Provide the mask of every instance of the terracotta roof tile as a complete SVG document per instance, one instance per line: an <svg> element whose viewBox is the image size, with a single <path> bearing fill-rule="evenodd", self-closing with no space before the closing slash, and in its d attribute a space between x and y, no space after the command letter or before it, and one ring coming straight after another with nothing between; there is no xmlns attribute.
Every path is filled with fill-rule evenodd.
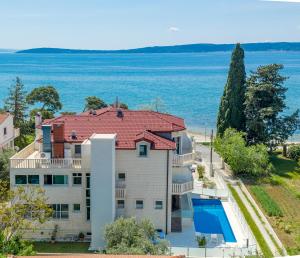
<svg viewBox="0 0 300 258"><path fill-rule="evenodd" d="M117 140L116 149L135 149L135 144L139 135L142 135L145 139L153 142L154 149L175 149L175 142L157 135L157 133L168 133L185 130L184 120L180 118L171 115L163 114L151 111L135 111L122 109L122 117L117 117L117 108L110 107L99 110L96 110L94 115L89 112L85 112L78 115L65 115L49 120L45 120L43 124L53 124L59 122L64 122L64 137L66 142L82 142L90 137L94 133L102 134L117 133ZM76 139L72 139L72 131L76 131Z"/></svg>
<svg viewBox="0 0 300 258"><path fill-rule="evenodd" d="M9 115L8 113L0 113L0 124L4 122Z"/></svg>

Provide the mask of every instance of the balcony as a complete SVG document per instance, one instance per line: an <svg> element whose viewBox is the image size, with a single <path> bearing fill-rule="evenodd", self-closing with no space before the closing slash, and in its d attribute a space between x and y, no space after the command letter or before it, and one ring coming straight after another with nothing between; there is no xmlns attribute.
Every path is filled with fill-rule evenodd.
<svg viewBox="0 0 300 258"><path fill-rule="evenodd" d="M115 192L115 198L122 199L124 199L126 194L126 185L124 181L118 181L120 180L116 181Z"/></svg>
<svg viewBox="0 0 300 258"><path fill-rule="evenodd" d="M181 166L188 165L192 164L195 158L195 153L185 153L187 154L177 155L179 154L174 154L173 157L173 166Z"/></svg>
<svg viewBox="0 0 300 258"><path fill-rule="evenodd" d="M13 156L10 160L10 168L13 169L81 169L82 167L82 161L83 160L74 158L58 159L36 158L41 156L39 152L36 148L35 144L34 142L29 145Z"/></svg>
<svg viewBox="0 0 300 258"><path fill-rule="evenodd" d="M181 195L192 191L193 189L193 185L194 185L193 181L186 181L188 182L183 182L181 183L177 182L173 182L172 185L172 194L177 195Z"/></svg>
<svg viewBox="0 0 300 258"><path fill-rule="evenodd" d="M27 159L12 158L11 160L10 158L10 168L25 169L47 169L51 168L56 169L81 169L81 159L71 159L73 158L67 159L31 159L27 158Z"/></svg>

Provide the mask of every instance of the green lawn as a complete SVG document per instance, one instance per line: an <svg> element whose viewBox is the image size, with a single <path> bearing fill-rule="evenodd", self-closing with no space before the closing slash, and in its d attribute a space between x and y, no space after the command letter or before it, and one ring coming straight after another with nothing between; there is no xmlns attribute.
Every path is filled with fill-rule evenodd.
<svg viewBox="0 0 300 258"><path fill-rule="evenodd" d="M41 242L33 242L35 250L38 253L86 253L90 252L88 250L90 243L72 242L57 243Z"/></svg>
<svg viewBox="0 0 300 258"><path fill-rule="evenodd" d="M257 226L249 212L236 191L231 185L228 185L233 197L235 197L234 198L243 214L257 241L263 253L264 257L269 258L269 257L273 257L273 255L271 251L262 234Z"/></svg>
<svg viewBox="0 0 300 258"><path fill-rule="evenodd" d="M296 161L285 158L278 154L274 154L270 158L274 168L274 172L269 177L255 181L247 181L246 183L249 190L263 211L290 255L300 254L300 177L300 168ZM279 214L277 214L282 216L274 216L274 214L270 213L270 204L272 208L276 207L276 211L280 210ZM258 192L264 193L262 197L261 193L258 197Z"/></svg>

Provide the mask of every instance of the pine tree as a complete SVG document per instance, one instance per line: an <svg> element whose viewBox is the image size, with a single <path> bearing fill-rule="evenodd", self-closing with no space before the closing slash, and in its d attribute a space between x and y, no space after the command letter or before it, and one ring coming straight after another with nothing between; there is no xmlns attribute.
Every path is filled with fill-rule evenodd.
<svg viewBox="0 0 300 258"><path fill-rule="evenodd" d="M245 127L246 121L244 111L245 107L244 106L246 86L246 75L244 61L244 51L240 44L238 43L233 51L226 85L225 86L223 95L221 99L217 121L217 133L222 136L226 129L230 127L238 130L239 131L245 131Z"/></svg>
<svg viewBox="0 0 300 258"><path fill-rule="evenodd" d="M13 122L15 127L19 127L23 124L25 120L27 107L26 96L26 91L24 90L24 86L20 78L16 76L15 84L12 85L9 89L9 95L7 99L5 101L5 109L10 112L14 116L14 120Z"/></svg>

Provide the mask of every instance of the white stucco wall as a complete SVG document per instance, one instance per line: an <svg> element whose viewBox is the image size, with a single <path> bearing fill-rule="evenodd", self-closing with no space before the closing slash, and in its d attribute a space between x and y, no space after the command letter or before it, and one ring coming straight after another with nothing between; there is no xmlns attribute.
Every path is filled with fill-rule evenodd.
<svg viewBox="0 0 300 258"><path fill-rule="evenodd" d="M116 175L120 172L126 174L126 190L124 216L129 217L136 217L137 219L148 218L154 223L156 228L166 231L166 206L168 202L168 215L169 219L168 224L168 230L170 232L171 200L172 164L171 166L172 154L170 150L169 159L169 171L168 186L169 192L167 201L167 150L150 150L147 157L139 157L137 150L116 150ZM144 209L136 209L136 200L144 200ZM159 210L155 208L155 200L159 200L163 201L163 209Z"/></svg>
<svg viewBox="0 0 300 258"><path fill-rule="evenodd" d="M5 148L9 147L13 147L14 134L13 117L14 116L10 115L0 124L0 147L4 147ZM7 133L5 136L4 133L4 128L6 128ZM11 144L13 145L10 145Z"/></svg>
<svg viewBox="0 0 300 258"><path fill-rule="evenodd" d="M69 219L52 219L46 223L39 226L39 229L34 232L27 235L27 237L38 239L49 239L55 226L58 225L58 232L57 237L60 238L64 237L68 234L77 236L81 231L86 235L87 232L91 232L90 221L86 220L85 190L86 182L86 175L87 171L66 169L11 169L10 176L11 187L16 187L15 182L15 175L39 175L40 181L40 185L45 191L45 195L47 196L49 204L69 204ZM68 185L44 185L44 174L68 175ZM82 173L82 185L72 185L72 173ZM73 204L80 204L80 212L73 212Z"/></svg>

